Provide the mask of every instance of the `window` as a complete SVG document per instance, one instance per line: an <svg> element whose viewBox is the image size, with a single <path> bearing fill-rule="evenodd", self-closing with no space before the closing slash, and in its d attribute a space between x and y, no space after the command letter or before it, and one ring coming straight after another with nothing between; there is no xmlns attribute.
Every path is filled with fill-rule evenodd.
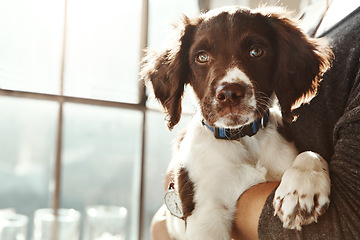
<svg viewBox="0 0 360 240"><path fill-rule="evenodd" d="M140 102L138 71L140 58L141 24L143 1L137 0L125 3L117 0L96 1L74 0L69 1L61 0L52 1L40 0L29 1L17 0L8 0L0 2L0 27L2 31L0 41L0 105L2 114L0 116L0 175L3 180L0 185L0 208L14 208L17 212L28 215L31 221L35 209L57 206L64 208L73 208L83 213L87 205L99 204L124 206L128 209L127 236L131 239L137 239L139 235L141 164L145 158L142 154L143 123L145 108ZM28 239L31 239L32 221L29 222ZM56 178L56 173L61 173L60 178Z"/></svg>

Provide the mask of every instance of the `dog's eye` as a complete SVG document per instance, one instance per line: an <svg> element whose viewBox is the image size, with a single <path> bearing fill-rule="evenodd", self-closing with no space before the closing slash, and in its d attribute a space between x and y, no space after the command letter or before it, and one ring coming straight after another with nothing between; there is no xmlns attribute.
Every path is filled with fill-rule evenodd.
<svg viewBox="0 0 360 240"><path fill-rule="evenodd" d="M251 48L250 52L250 56L256 58L256 57L260 57L264 54L264 50L262 48L255 46Z"/></svg>
<svg viewBox="0 0 360 240"><path fill-rule="evenodd" d="M210 58L208 54L205 52L200 52L195 56L195 60L199 63L205 63L209 62Z"/></svg>

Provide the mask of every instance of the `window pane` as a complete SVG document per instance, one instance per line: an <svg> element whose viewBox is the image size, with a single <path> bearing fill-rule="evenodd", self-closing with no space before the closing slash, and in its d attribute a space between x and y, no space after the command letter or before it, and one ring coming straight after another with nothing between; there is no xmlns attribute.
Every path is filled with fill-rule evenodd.
<svg viewBox="0 0 360 240"><path fill-rule="evenodd" d="M170 1L166 0L150 0L149 9L149 21L148 42L149 48L154 49L161 49L169 45L166 43L170 40L168 39L173 40L172 36L174 35L174 25L181 19L184 14L190 16L195 16L199 13L198 0L174 0ZM190 113L194 112L194 109L192 105L192 98L190 91L187 87L184 95L183 108L183 112ZM150 97L147 102L147 107L154 109L160 109L162 108L158 102L154 98L152 93L152 89L147 89L148 94Z"/></svg>
<svg viewBox="0 0 360 240"><path fill-rule="evenodd" d="M143 214L144 218L144 225L142 226L143 232L143 240L150 239L150 233L149 231L152 218L159 207L163 204L164 188L164 179L166 171L172 155L173 141L180 131L187 125L191 118L188 116L182 116L180 123L171 132L167 129L163 113L147 111L146 134L146 150L145 173L145 183L144 206L144 210Z"/></svg>
<svg viewBox="0 0 360 240"><path fill-rule="evenodd" d="M63 153L62 196L62 206L68 208L74 208L84 213L85 206L102 204L107 205L118 205L126 207L128 211L128 239L136 239L138 231L138 218L139 196L140 177L139 172L140 166L142 113L137 111L125 110L74 104L64 104L64 130Z"/></svg>
<svg viewBox="0 0 360 240"><path fill-rule="evenodd" d="M68 2L68 17L67 44L65 74L65 94L68 95L117 101L138 102L138 79L140 48L141 0L124 1L112 0L99 1L97 0L73 0Z"/></svg>
<svg viewBox="0 0 360 240"><path fill-rule="evenodd" d="M164 187L164 178L166 170L171 158L171 147L172 137L171 132L167 128L164 122L164 115L156 112L147 112L146 133L146 147L145 182L145 189L144 210L143 214L144 218L143 235L143 240L150 239L149 229L152 218L156 211L163 204Z"/></svg>
<svg viewBox="0 0 360 240"><path fill-rule="evenodd" d="M199 13L198 0L174 0L170 1L166 0L149 0L149 32L148 43L149 47L154 48L161 48L169 39L171 34L173 34L173 24L178 22L182 17L185 14L189 16L195 16Z"/></svg>
<svg viewBox="0 0 360 240"><path fill-rule="evenodd" d="M5 208L13 208L19 213L24 214L29 216L29 240L32 223L33 212L39 208L50 207L52 204L52 192L51 186L53 175L53 165L55 158L56 134L56 130L58 106L56 103L36 100L27 100L8 97L0 97L0 108L2 113L0 119L0 200L0 209Z"/></svg>
<svg viewBox="0 0 360 240"><path fill-rule="evenodd" d="M0 88L59 94L59 86L63 32L64 1L56 0L34 0L30 1L24 0L2 0L0 3L0 27L1 31L0 36Z"/></svg>

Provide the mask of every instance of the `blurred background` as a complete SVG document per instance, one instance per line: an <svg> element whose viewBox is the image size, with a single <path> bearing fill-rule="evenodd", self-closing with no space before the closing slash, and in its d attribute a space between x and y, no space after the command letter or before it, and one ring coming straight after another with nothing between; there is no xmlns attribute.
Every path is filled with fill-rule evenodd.
<svg viewBox="0 0 360 240"><path fill-rule="evenodd" d="M311 1L291 0L271 0L267 1L247 0L82 0L1 0L0 5L0 209L11 208L29 217L28 240L31 235L33 214L36 209L50 207L73 208L83 213L86 206L96 204L124 206L128 209L127 230L127 239L150 240L149 229L151 218L163 201L163 179L171 154L171 143L177 131L185 126L192 112L191 101L186 101L183 117L179 125L172 132L168 130L158 103L152 98L146 98L146 92L138 76L143 47L160 48L172 32L172 26L183 14L194 16L202 11L225 5L241 5L253 8L263 4L284 6L298 13Z"/></svg>

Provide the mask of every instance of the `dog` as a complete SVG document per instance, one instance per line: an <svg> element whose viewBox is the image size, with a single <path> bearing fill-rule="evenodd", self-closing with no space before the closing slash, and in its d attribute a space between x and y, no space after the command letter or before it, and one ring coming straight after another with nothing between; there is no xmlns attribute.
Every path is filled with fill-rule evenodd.
<svg viewBox="0 0 360 240"><path fill-rule="evenodd" d="M258 183L270 181L282 181L275 192L274 205L275 213L282 221L285 228L301 230L302 226L317 221L318 217L324 213L329 205L330 181L327 162L318 154L310 151L298 153L285 128L296 118L293 110L310 101L315 96L323 74L331 65L332 53L325 41L318 39L311 39L298 28L295 21L288 17L288 12L280 7L272 8L261 8L253 10L234 6L209 11L195 18L184 17L177 29L177 35L174 43L159 51L148 51L142 63L141 78L147 83L151 83L155 96L166 110L168 126L170 130L179 122L181 115L181 101L185 86L190 85L195 93L196 105L198 110L176 147L171 164L173 174L164 200L167 207L167 228L171 236L176 239L203 240L230 240L237 199L248 188Z"/></svg>

